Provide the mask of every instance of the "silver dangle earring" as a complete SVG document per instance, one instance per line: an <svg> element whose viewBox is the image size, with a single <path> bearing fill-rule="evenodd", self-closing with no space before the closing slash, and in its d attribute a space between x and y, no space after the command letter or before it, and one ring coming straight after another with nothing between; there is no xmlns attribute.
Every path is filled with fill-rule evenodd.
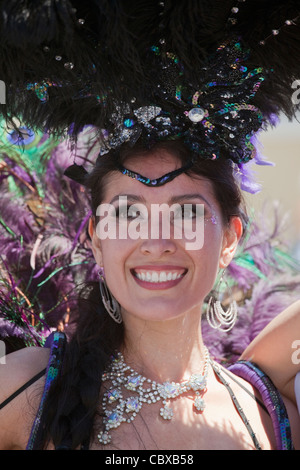
<svg viewBox="0 0 300 470"><path fill-rule="evenodd" d="M117 301L111 293L108 288L105 278L104 273L104 269L101 267L98 273L99 277L99 284L102 301L104 306L106 310L110 316L116 323L121 324L123 320L122 319L120 307L119 303Z"/></svg>
<svg viewBox="0 0 300 470"><path fill-rule="evenodd" d="M223 308L220 300L215 300L213 296L211 296L207 306L206 317L209 324L213 329L218 329L225 332L231 330L236 322L238 310L236 301L234 299L225 311ZM217 292L219 292L220 286L223 281L224 270L218 284Z"/></svg>

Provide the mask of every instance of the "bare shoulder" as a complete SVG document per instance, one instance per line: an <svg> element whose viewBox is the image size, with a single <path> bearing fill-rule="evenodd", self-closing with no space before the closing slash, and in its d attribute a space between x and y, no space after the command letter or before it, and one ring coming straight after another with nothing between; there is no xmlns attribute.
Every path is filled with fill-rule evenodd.
<svg viewBox="0 0 300 470"><path fill-rule="evenodd" d="M6 356L0 365L0 404L5 399L5 395L9 395L9 393L13 393L14 391L25 383L31 378L46 367L49 359L49 349L40 347L29 347L14 352Z"/></svg>
<svg viewBox="0 0 300 470"><path fill-rule="evenodd" d="M12 353L6 356L0 365L0 418L1 422L0 437L0 449L23 448L23 438L25 443L30 426L28 416L33 416L32 413L37 410L43 387L44 377L33 383L6 405L2 407L1 406L8 398L35 376L46 368L49 358L49 349L38 347L28 347ZM36 391L34 402L31 402L28 398L32 391Z"/></svg>

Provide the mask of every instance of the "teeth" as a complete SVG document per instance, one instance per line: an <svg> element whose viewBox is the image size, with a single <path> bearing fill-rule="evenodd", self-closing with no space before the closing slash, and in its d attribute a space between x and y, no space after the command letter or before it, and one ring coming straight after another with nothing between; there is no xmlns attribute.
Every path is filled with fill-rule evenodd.
<svg viewBox="0 0 300 470"><path fill-rule="evenodd" d="M173 272L169 272L163 271L159 272L153 271L150 272L149 271L145 272L135 273L137 278L143 281L146 281L156 283L179 279L184 274Z"/></svg>

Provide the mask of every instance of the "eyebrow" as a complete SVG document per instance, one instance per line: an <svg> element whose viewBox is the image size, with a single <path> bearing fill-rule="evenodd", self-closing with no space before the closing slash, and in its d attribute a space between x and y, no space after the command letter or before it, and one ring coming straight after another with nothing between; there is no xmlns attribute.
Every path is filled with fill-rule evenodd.
<svg viewBox="0 0 300 470"><path fill-rule="evenodd" d="M207 205L211 206L211 205L207 199L205 197L198 193L194 193L190 194L186 194L182 195L174 196L170 199L170 202L174 203L178 202L182 202L187 200L196 199L200 199L200 200L205 202Z"/></svg>
<svg viewBox="0 0 300 470"><path fill-rule="evenodd" d="M121 197L125 197L131 201L139 202L144 201L142 202L146 202L144 198L144 197L131 194L117 194L119 195L114 196L110 202L110 204L114 203L114 202L119 200Z"/></svg>
<svg viewBox="0 0 300 470"><path fill-rule="evenodd" d="M192 193L190 194L184 194L176 196L172 196L169 201L170 204L186 201L193 199L198 199L205 202L205 203L211 207L211 205L205 197L198 193ZM145 197L133 194L120 194L115 196L114 196L110 202L110 204L114 203L114 202L119 200L122 197L126 197L129 201L134 202L141 202L146 203Z"/></svg>

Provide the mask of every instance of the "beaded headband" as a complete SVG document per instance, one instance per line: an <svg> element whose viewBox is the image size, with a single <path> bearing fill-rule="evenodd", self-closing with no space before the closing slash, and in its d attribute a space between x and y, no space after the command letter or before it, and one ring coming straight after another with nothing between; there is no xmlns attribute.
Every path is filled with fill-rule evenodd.
<svg viewBox="0 0 300 470"><path fill-rule="evenodd" d="M154 187L158 187L163 185L171 181L176 177L183 173L189 169L193 166L194 161L192 158L188 163L180 168L163 175L163 176L150 180L150 179L124 167L120 165L118 168L121 173L130 177L142 183L147 186Z"/></svg>

